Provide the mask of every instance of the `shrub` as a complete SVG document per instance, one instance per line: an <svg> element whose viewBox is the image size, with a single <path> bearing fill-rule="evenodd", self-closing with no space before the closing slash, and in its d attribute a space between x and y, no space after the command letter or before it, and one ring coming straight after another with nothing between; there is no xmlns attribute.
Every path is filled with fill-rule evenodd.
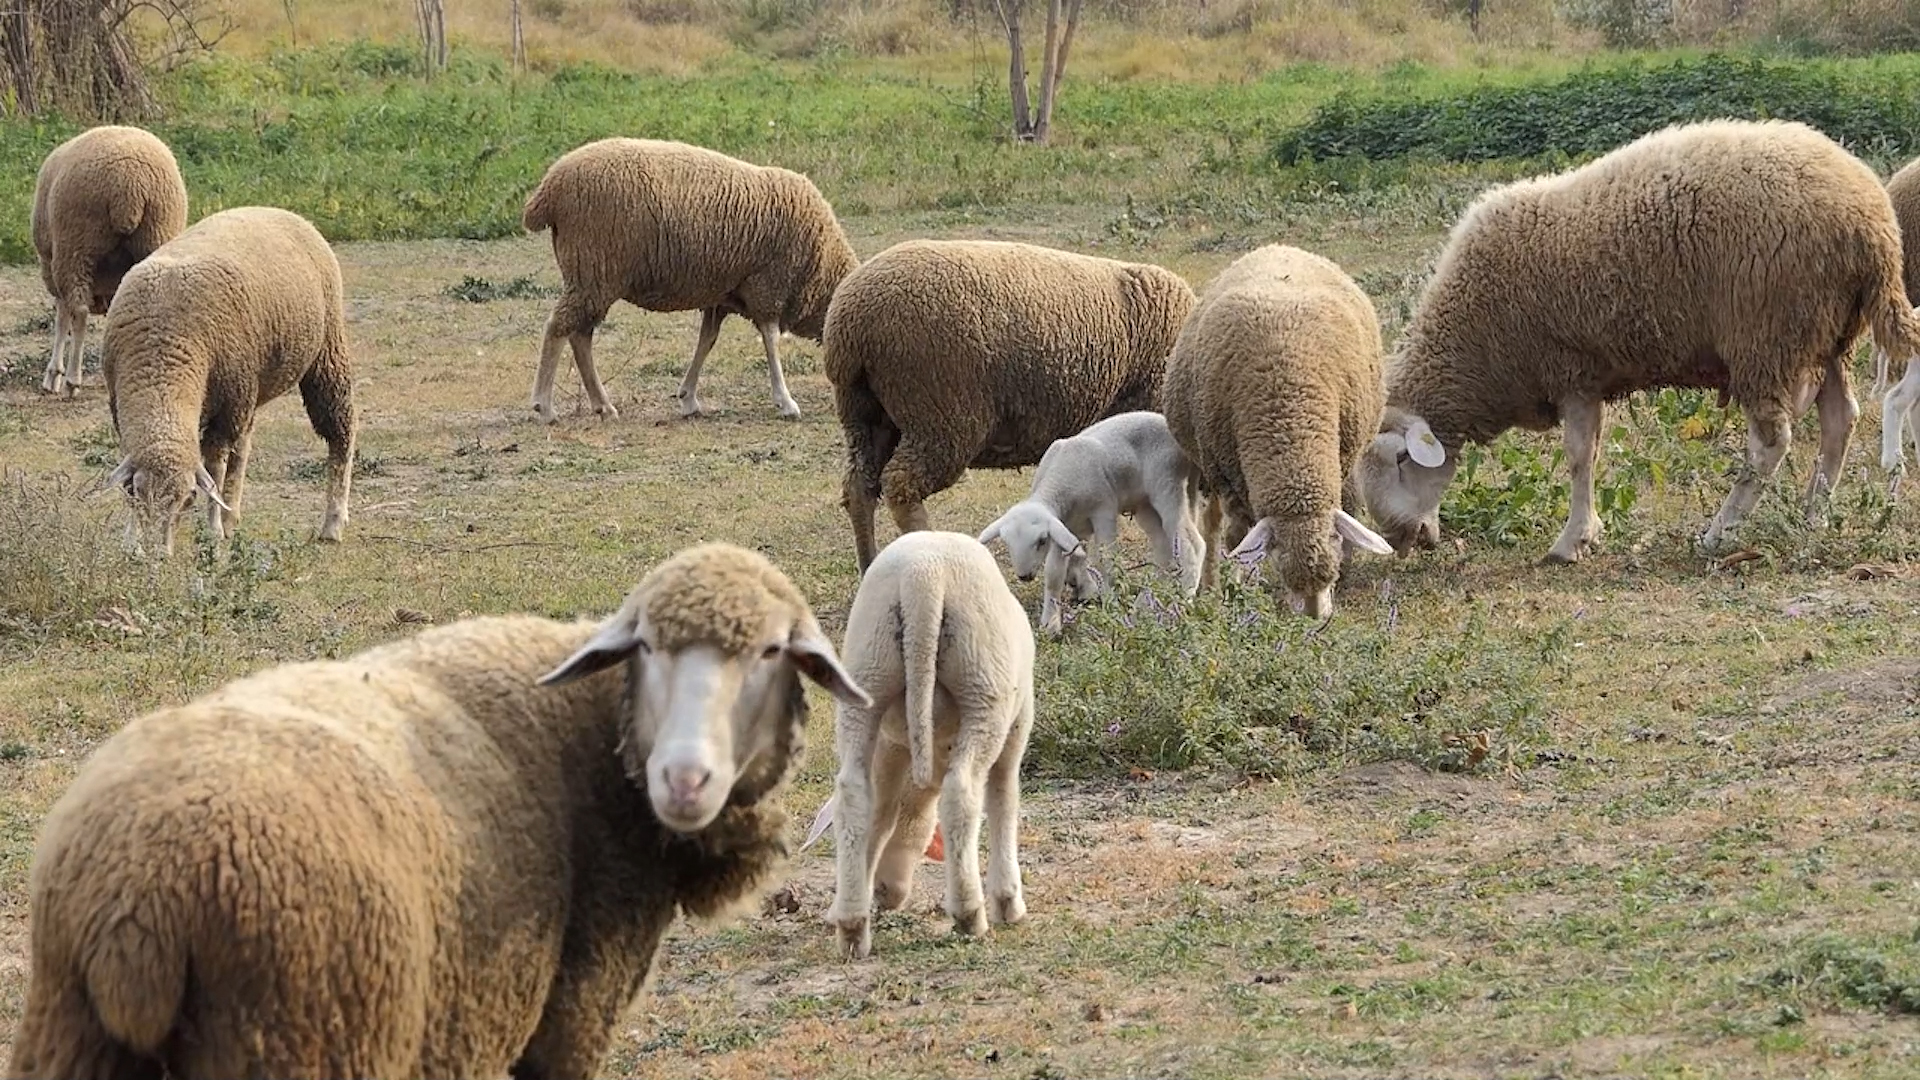
<svg viewBox="0 0 1920 1080"><path fill-rule="evenodd" d="M1040 775L1109 776L1118 768L1221 767L1259 776L1298 776L1323 765L1397 759L1441 769L1468 770L1503 762L1545 737L1545 688L1567 656L1566 626L1516 633L1496 632L1487 612L1476 607L1460 613L1423 610L1418 622L1402 623L1390 581L1382 587L1387 602L1373 605L1353 596L1331 621L1320 623L1277 611L1270 591L1225 567L1221 586L1186 602L1157 574L1121 572L1104 598L1077 610L1064 641L1043 646L1036 669L1037 693L1047 704L1032 736L1028 760Z"/></svg>
<svg viewBox="0 0 1920 1080"><path fill-rule="evenodd" d="M1471 162L1553 155L1574 158L1601 154L1669 124L1714 118L1791 119L1810 123L1859 153L1891 158L1920 148L1920 78L1910 71L1710 54L1655 67L1638 63L1581 71L1556 82L1517 86L1479 87L1443 96L1385 96L1368 99L1342 92L1317 110L1306 123L1284 134L1273 147L1274 160L1288 166L1315 159L1355 157L1377 160L1412 157Z"/></svg>

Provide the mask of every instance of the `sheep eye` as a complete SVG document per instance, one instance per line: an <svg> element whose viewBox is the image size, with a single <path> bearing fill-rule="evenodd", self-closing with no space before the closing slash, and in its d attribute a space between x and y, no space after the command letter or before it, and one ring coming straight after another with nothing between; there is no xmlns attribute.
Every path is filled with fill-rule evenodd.
<svg viewBox="0 0 1920 1080"><path fill-rule="evenodd" d="M1403 464L1410 460L1410 452L1403 450L1396 455L1396 464Z"/></svg>
<svg viewBox="0 0 1920 1080"><path fill-rule="evenodd" d="M779 643L774 643L766 646L761 653L762 659L770 659L780 654L782 647Z"/></svg>
<svg viewBox="0 0 1920 1080"><path fill-rule="evenodd" d="M651 645L643 639L635 639L635 646L636 652L641 655L646 655L651 654L653 650Z"/></svg>

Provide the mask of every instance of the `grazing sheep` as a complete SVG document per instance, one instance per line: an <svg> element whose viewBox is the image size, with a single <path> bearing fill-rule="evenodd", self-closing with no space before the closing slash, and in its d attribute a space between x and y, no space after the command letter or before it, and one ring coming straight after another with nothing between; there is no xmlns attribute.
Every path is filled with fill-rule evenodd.
<svg viewBox="0 0 1920 1080"><path fill-rule="evenodd" d="M141 128L111 125L94 127L66 141L47 155L38 171L30 228L43 283L56 304L51 353L41 384L44 392L74 394L83 381L85 331L89 314L105 315L125 273L186 227L188 195L174 155L163 141Z"/></svg>
<svg viewBox="0 0 1920 1080"><path fill-rule="evenodd" d="M859 262L829 203L806 176L786 169L754 165L704 148L658 140L609 138L582 145L557 159L524 205L523 224L530 233L550 229L563 286L545 330L533 401L534 412L552 422L551 394L562 342L567 341L596 413L618 416L595 371L591 352L594 331L618 299L650 311L700 310L703 317L693 356L678 395L683 416L703 412L695 390L703 364L727 315L743 315L761 333L774 402L782 417L797 418L800 412L785 384L776 345L783 330L818 341L830 298L841 281Z"/></svg>
<svg viewBox="0 0 1920 1080"><path fill-rule="evenodd" d="M1339 266L1321 256L1277 243L1254 250L1229 265L1204 290L1169 359L1162 404L1170 431L1197 469L1200 485L1212 496L1206 508L1204 565L1211 576L1222 509L1231 513L1238 555L1269 548L1294 609L1321 618L1332 613L1332 588L1343 564L1344 542L1387 554L1392 547L1349 514L1357 505L1350 470L1378 426L1382 406L1381 337L1377 315L1369 298Z"/></svg>
<svg viewBox="0 0 1920 1080"><path fill-rule="evenodd" d="M1028 498L1016 504L980 534L979 543L989 544L996 538L1005 542L1014 571L1022 581L1030 581L1043 563L1045 568L1041 628L1057 634L1062 622L1061 594L1071 585L1078 599L1097 594L1107 570L1105 550L1117 541L1120 514L1133 515L1153 545L1156 562L1164 569L1177 570L1184 591L1191 596L1200 584L1204 546L1197 520L1200 496L1198 474L1170 432L1164 416L1147 410L1106 417L1078 434L1054 441L1040 460ZM1084 575L1088 552L1082 538L1095 540L1090 553L1094 578Z"/></svg>
<svg viewBox="0 0 1920 1080"><path fill-rule="evenodd" d="M216 539L226 537L237 523L256 410L298 385L311 426L328 445L328 485L320 540L338 541L347 519L355 434L351 371L342 307L342 283L339 265L323 236L301 216L278 208L243 207L210 214L129 271L108 317L103 346L103 367L122 458L104 484L125 487L137 508L129 542L151 544L170 555L175 519L197 490L209 497L208 521Z"/></svg>
<svg viewBox="0 0 1920 1080"><path fill-rule="evenodd" d="M1889 390L1887 385L1889 362L1888 350L1877 342L1874 350L1875 392L1883 395L1882 467L1893 472L1903 466L1903 433L1910 426L1915 428L1916 453L1920 453L1920 366L1910 362L1901 380ZM1915 159L1893 175L1887 185L1887 192L1895 211L1903 242L1905 290L1909 303L1920 304L1920 159Z"/></svg>
<svg viewBox="0 0 1920 1080"><path fill-rule="evenodd" d="M105 1076L574 1077L595 1076L620 1016L645 983L661 938L679 913L712 917L754 898L788 855L781 793L804 755L805 675L845 700L864 704L798 590L764 557L726 545L701 545L659 564L599 627L526 616L470 618L343 659L282 665L133 721L95 752L45 821L30 874L32 974L8 1076L70 1080Z"/></svg>
<svg viewBox="0 0 1920 1080"><path fill-rule="evenodd" d="M847 276L830 305L823 341L825 370L833 385L850 461L842 501L852 525L861 570L874 561L874 514L883 496L901 532L930 527L922 501L956 483L968 468L1016 468L1036 464L1053 442L1116 413L1154 408L1167 354L1193 303L1193 291L1179 275L1165 269L1010 242L915 240L892 246Z"/></svg>
<svg viewBox="0 0 1920 1080"><path fill-rule="evenodd" d="M1592 484L1605 403L1642 389L1670 386L1716 388L1746 412L1749 436L1744 468L1700 541L1713 549L1745 518L1788 450L1796 400L1816 380L1821 437L1808 502L1810 519L1839 477L1857 411L1846 359L1863 328L1903 359L1920 349L1920 324L1902 289L1900 233L1888 196L1873 171L1814 128L1791 122L1718 121L1668 127L1569 172L1512 183L1480 196L1455 227L1387 371L1387 404L1380 430L1361 462L1361 490L1382 531L1398 550L1438 541L1438 506L1465 442L1486 443L1513 426L1542 431L1562 423L1572 482L1570 518L1545 561L1572 562L1600 535Z"/></svg>
<svg viewBox="0 0 1920 1080"><path fill-rule="evenodd" d="M1015 924L1026 915L1018 861L1019 771L1034 717L1033 674L1035 643L1024 610L1004 581L991 553L973 537L951 532L919 531L901 536L881 551L864 576L849 611L843 658L851 677L871 695L869 703L843 699L836 712L836 895L828 915L847 958L867 957L871 948L871 910L900 908L911 894L913 875L937 822L944 836L945 908L959 934L981 936L992 923ZM984 903L977 860L983 796L990 850Z"/></svg>

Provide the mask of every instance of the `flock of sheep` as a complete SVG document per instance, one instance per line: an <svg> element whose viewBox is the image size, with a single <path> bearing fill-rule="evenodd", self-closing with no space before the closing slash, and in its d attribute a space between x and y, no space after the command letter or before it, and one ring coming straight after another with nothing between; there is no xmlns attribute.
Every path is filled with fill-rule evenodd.
<svg viewBox="0 0 1920 1080"><path fill-rule="evenodd" d="M703 313L680 410L698 414L697 375L728 314L751 320L763 338L775 408L797 417L777 356L783 332L820 341L849 454L843 494L862 575L838 651L786 575L760 554L706 543L667 558L598 626L513 615L465 619L340 660L281 665L131 722L94 753L44 823L31 871L32 978L9 1077L592 1075L675 916L716 914L760 895L791 850L780 794L803 757L809 680L835 697L837 893L827 916L849 958L870 953L872 912L905 904L928 842L943 834L948 914L965 935L1025 916L1017 852L1019 767L1034 720L1034 630L986 545L999 540L1020 579L1044 574L1040 627L1058 632L1067 601L1096 594L1121 515L1133 516L1189 595L1211 582L1220 553L1267 559L1294 610L1325 616L1349 551L1403 552L1438 540L1438 508L1463 446L1517 427L1564 430L1573 481L1570 518L1546 558L1573 562L1599 536L1592 475L1605 403L1652 386L1713 387L1748 417L1747 462L1702 540L1715 545L1737 528L1786 454L1793 419L1817 403L1821 437L1808 514L1838 480L1858 410L1850 385L1851 348L1870 329L1879 373L1920 353L1920 322L1904 283L1918 285L1920 162L1889 182L1812 127L1724 121L1666 128L1575 170L1491 189L1456 224L1390 362L1371 300L1337 264L1295 247L1267 245L1229 265L1199 295L1168 269L1007 242L910 240L860 262L821 193L805 177L676 143L608 138L561 156L526 202L524 226L550 233L564 285L545 330L532 404L546 420L563 341L598 413L616 414L593 366L592 336L614 302ZM146 131L108 126L50 153L38 178L32 233L57 316L44 390L75 392L88 314L106 315L102 366L121 457L108 479L133 499L132 543L167 552L176 518L201 493L217 536L236 521L255 411L296 384L331 457L322 539L338 540L347 517L355 422L338 263L314 227L284 209L229 209L185 228L186 192L170 151ZM1038 465L1030 495L975 535L932 530L923 502L973 469ZM1920 401L1919 362L1886 393L1882 466L1898 471ZM873 519L883 501L903 535L877 549ZM991 836L984 891L977 863L982 817Z"/></svg>

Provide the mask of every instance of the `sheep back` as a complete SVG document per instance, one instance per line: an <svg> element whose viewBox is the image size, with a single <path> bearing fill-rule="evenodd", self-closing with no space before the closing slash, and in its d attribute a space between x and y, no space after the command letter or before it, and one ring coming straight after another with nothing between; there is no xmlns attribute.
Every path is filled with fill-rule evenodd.
<svg viewBox="0 0 1920 1080"><path fill-rule="evenodd" d="M1568 172L1511 183L1479 196L1455 225L1387 371L1388 405L1423 417L1447 447L1490 440L1511 426L1543 430L1558 424L1558 401L1572 395L1614 400L1637 390L1665 386L1719 389L1747 410L1787 408L1795 392L1871 324L1876 336L1920 345L1910 307L1893 302L1900 292L1900 237L1888 197L1873 171L1816 129L1791 121L1717 121L1667 127Z"/></svg>
<svg viewBox="0 0 1920 1080"><path fill-rule="evenodd" d="M100 1056L162 1061L175 1075L573 1075L590 1075L676 912L712 913L764 880L786 857L785 816L770 804L732 805L702 834L682 838L657 823L643 790L626 780L617 751L626 688L618 667L558 688L534 683L589 639L595 626L514 615L466 620L339 660L285 665L229 684L190 703L137 718L99 748L45 820L31 873L33 977L10 1076L80 1076Z"/></svg>
<svg viewBox="0 0 1920 1080"><path fill-rule="evenodd" d="M91 314L105 314L124 273L186 228L188 195L174 155L164 141L137 127L106 125L85 130L49 152L38 171L29 227L42 278L50 295L64 299L71 290L86 284Z"/></svg>
<svg viewBox="0 0 1920 1080"><path fill-rule="evenodd" d="M1204 488L1221 497L1243 526L1272 517L1285 584L1299 592L1314 593L1337 578L1340 552L1332 533L1332 512L1353 502L1346 480L1358 458L1378 430L1384 399L1381 332L1373 302L1339 266L1321 256L1285 245L1268 245L1240 257L1205 288L1169 359L1162 403L1170 431L1197 468Z"/></svg>
<svg viewBox="0 0 1920 1080"><path fill-rule="evenodd" d="M136 452L150 443L184 440L197 451L198 439L187 434L206 418L250 416L257 407L289 391L319 359L345 352L343 289L338 261L322 235L300 215L270 207L243 207L212 214L161 247L128 274L107 321L101 354L111 411L123 444Z"/></svg>
<svg viewBox="0 0 1920 1080"><path fill-rule="evenodd" d="M859 262L829 203L807 177L791 170L748 163L708 149L670 141L612 138L587 143L557 158L524 205L523 226L532 233L551 229L556 260L568 289L591 293L599 311L620 298L653 312L719 308L818 341L832 291Z"/></svg>
<svg viewBox="0 0 1920 1080"><path fill-rule="evenodd" d="M863 451L879 418L898 430L944 441L972 467L1004 468L1034 465L1052 443L1114 413L1155 408L1167 354L1193 305L1193 291L1177 273L1161 268L1012 242L915 240L895 245L868 260L843 281L830 306L824 341L824 362L855 457L877 491L880 462Z"/></svg>

